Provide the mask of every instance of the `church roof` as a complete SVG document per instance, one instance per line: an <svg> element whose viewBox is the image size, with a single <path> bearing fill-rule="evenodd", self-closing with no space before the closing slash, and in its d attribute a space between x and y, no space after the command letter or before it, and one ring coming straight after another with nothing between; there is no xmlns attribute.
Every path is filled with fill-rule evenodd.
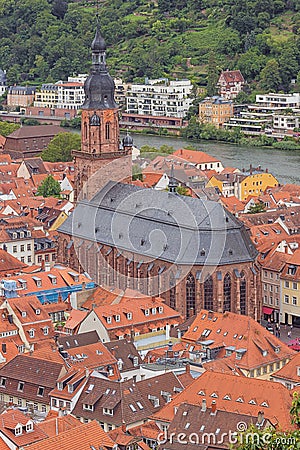
<svg viewBox="0 0 300 450"><path fill-rule="evenodd" d="M159 191L111 181L89 201L85 199L78 203L74 211L59 228L60 232L82 239L108 245L140 255L183 265L195 264L200 265L221 265L253 261L256 257L257 253L243 224L219 203L204 199L193 198L163 191Z"/></svg>

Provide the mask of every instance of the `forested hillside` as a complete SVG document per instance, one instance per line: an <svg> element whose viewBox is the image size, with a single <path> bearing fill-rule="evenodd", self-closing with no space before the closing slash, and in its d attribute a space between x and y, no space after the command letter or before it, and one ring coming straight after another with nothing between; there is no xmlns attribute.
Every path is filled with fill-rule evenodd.
<svg viewBox="0 0 300 450"><path fill-rule="evenodd" d="M109 0L100 2L99 11L101 28L107 42L110 71L114 75L119 75L129 81L151 77L187 77L197 84L210 87L214 85L216 74L222 69L240 69L249 83L251 89L274 90L282 89L286 91L291 90L290 79L297 79L300 68L300 0ZM90 63L90 45L94 32L96 20L95 16L96 8L92 2L53 0L0 0L0 68L6 69L9 84L18 83L37 84L65 79L69 74L88 71Z"/></svg>

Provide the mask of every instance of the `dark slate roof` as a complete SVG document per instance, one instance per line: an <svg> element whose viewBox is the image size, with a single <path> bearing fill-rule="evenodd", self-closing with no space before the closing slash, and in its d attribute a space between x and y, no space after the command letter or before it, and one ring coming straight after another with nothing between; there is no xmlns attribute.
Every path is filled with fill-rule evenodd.
<svg viewBox="0 0 300 450"><path fill-rule="evenodd" d="M71 348L79 347L99 342L101 340L100 339L96 330L94 330L89 332L81 333L77 335L60 336L58 340L58 344L61 349L64 350Z"/></svg>
<svg viewBox="0 0 300 450"><path fill-rule="evenodd" d="M146 189L127 184L117 183L111 181L96 194L92 200L83 200L79 202L75 210L60 227L59 231L75 237L108 245L140 255L183 265L191 264L204 265L220 265L253 261L257 253L243 224L219 203L204 199L199 199L151 189Z"/></svg>
<svg viewBox="0 0 300 450"><path fill-rule="evenodd" d="M120 369L122 372L135 369L143 362L136 348L133 343L123 339L122 340L112 341L108 342L104 344L109 351L114 355L117 360L123 362L122 369ZM138 358L138 364L136 367L134 364L134 357Z"/></svg>

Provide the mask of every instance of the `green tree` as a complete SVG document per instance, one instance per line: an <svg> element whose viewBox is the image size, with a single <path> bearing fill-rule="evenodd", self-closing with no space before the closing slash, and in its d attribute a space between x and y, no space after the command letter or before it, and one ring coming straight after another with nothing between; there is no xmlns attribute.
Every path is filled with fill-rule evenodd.
<svg viewBox="0 0 300 450"><path fill-rule="evenodd" d="M276 92L280 85L281 81L279 65L276 59L270 59L267 63L265 67L261 70L260 75L260 83L261 88L267 91L274 91Z"/></svg>
<svg viewBox="0 0 300 450"><path fill-rule="evenodd" d="M38 187L37 194L37 195L45 197L58 197L60 196L61 188L59 182L54 179L52 175L48 175Z"/></svg>
<svg viewBox="0 0 300 450"><path fill-rule="evenodd" d="M0 135L5 136L5 137L11 134L11 133L19 128L20 128L20 124L12 123L10 122L0 121Z"/></svg>
<svg viewBox="0 0 300 450"><path fill-rule="evenodd" d="M55 162L60 161L65 162L73 160L71 154L72 150L80 150L81 142L80 134L75 133L67 132L65 133L60 133L53 138L48 145L48 146L42 153L42 159L46 161Z"/></svg>
<svg viewBox="0 0 300 450"><path fill-rule="evenodd" d="M212 96L216 94L217 90L216 84L217 84L219 74L218 73L216 61L214 53L210 53L209 57L207 73L207 92L208 96Z"/></svg>
<svg viewBox="0 0 300 450"><path fill-rule="evenodd" d="M249 214L254 214L264 212L266 208L264 203L260 201L256 203L255 204L255 205L250 206L249 210L248 211Z"/></svg>

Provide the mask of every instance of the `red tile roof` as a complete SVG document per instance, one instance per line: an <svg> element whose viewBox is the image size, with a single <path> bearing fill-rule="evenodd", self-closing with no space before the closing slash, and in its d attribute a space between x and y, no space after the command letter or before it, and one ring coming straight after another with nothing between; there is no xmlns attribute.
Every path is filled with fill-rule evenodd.
<svg viewBox="0 0 300 450"><path fill-rule="evenodd" d="M295 428L291 424L290 415L290 411L292 399L291 394L282 384L259 379L242 377L214 372L205 372L183 391L153 416L154 419L165 422L170 422L174 418L175 412L174 408L185 402L195 405L201 405L203 399L206 399L208 408L215 399L218 409L233 412L255 416L262 410L265 416L273 424L286 430Z"/></svg>
<svg viewBox="0 0 300 450"><path fill-rule="evenodd" d="M226 354L226 348L230 347L232 351L230 356L226 357L227 363L241 370L250 370L281 360L285 360L291 358L295 353L294 351L249 316L246 316L229 312L224 313L210 312L203 310L198 314L188 330L182 338L183 342L187 342L193 345L207 341L208 348L221 348L218 354L218 358L224 358Z"/></svg>
<svg viewBox="0 0 300 450"><path fill-rule="evenodd" d="M177 156L189 162L191 162L195 164L199 164L210 163L219 162L219 161L216 157L211 156L204 152L196 150L181 149L174 151L173 155Z"/></svg>
<svg viewBox="0 0 300 450"><path fill-rule="evenodd" d="M102 428L95 420L87 424L81 424L76 427L61 433L57 436L53 436L47 439L43 440L42 447L43 450L91 450L91 448L99 449L100 448L113 448L114 443L110 437L106 434ZM41 450L41 444L33 444L27 447L28 450Z"/></svg>

